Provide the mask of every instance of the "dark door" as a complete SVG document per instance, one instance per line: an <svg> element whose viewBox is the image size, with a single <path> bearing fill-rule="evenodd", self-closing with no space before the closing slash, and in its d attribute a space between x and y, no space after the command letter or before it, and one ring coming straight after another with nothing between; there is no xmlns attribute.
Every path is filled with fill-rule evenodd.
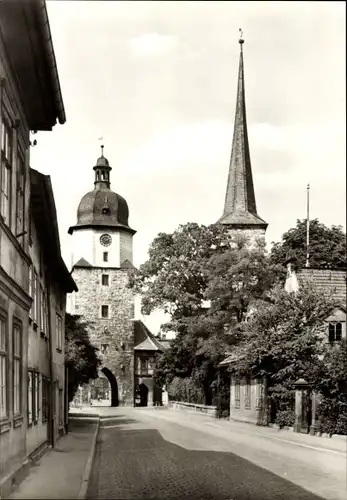
<svg viewBox="0 0 347 500"><path fill-rule="evenodd" d="M140 384L139 388L140 396L140 406L147 406L148 404L148 389L146 385L144 384Z"/></svg>
<svg viewBox="0 0 347 500"><path fill-rule="evenodd" d="M310 419L311 421L311 400L309 391L307 389L303 389L305 390L302 390L302 411L301 432L303 433L307 433L309 432L309 428L311 424Z"/></svg>

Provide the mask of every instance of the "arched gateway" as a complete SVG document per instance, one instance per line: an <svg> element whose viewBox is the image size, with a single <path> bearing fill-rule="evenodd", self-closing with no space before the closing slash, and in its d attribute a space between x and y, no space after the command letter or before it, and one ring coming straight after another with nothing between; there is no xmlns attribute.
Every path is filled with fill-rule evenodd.
<svg viewBox="0 0 347 500"><path fill-rule="evenodd" d="M119 406L118 386L117 381L115 377L111 371L107 368L103 368L101 371L103 372L107 379L110 385L111 395L110 399L112 408L113 407L115 407Z"/></svg>

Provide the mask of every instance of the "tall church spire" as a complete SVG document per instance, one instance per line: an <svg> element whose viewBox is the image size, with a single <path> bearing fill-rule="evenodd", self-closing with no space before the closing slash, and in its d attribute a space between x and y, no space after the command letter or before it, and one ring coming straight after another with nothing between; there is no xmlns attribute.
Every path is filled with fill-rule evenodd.
<svg viewBox="0 0 347 500"><path fill-rule="evenodd" d="M236 107L234 127L232 147L224 209L224 213L218 222L236 229L266 229L267 223L258 216L257 212L253 181L248 138L246 114L244 72L243 53L243 48L244 40L240 37L240 53Z"/></svg>

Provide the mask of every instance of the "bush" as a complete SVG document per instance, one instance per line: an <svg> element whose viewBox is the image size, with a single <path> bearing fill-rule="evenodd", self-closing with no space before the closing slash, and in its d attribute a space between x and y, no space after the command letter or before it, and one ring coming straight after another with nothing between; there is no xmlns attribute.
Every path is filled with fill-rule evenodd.
<svg viewBox="0 0 347 500"><path fill-rule="evenodd" d="M318 405L316 418L317 417L316 431L321 434L324 433L329 435L330 437L334 434L347 435L347 402L345 396L342 400L343 395L338 399L322 398Z"/></svg>
<svg viewBox="0 0 347 500"><path fill-rule="evenodd" d="M197 404L204 404L204 392L202 387L197 386L196 382L192 378L188 377L184 378L176 377L168 384L168 392L170 399L183 402L187 402Z"/></svg>
<svg viewBox="0 0 347 500"><path fill-rule="evenodd" d="M292 427L294 425L295 421L295 412L291 409L283 409L285 410L281 410L277 411L276 415L275 422L279 427L281 429L288 427Z"/></svg>

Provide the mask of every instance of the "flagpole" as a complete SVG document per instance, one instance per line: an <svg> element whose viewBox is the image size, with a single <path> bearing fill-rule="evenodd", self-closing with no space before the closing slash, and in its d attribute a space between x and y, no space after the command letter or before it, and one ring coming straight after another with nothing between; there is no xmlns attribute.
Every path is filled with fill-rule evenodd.
<svg viewBox="0 0 347 500"><path fill-rule="evenodd" d="M310 186L308 183L307 188L307 218L306 237L306 268L309 268L309 227L310 223L309 214L309 200Z"/></svg>

